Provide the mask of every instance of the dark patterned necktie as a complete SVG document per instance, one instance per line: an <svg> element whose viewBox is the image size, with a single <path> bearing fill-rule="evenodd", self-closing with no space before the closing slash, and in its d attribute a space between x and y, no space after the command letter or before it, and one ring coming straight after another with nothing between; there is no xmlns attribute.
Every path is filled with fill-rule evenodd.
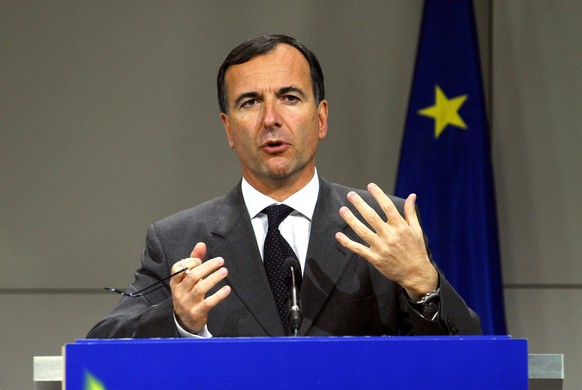
<svg viewBox="0 0 582 390"><path fill-rule="evenodd" d="M290 207L282 204L267 207L262 212L268 216L268 229L264 245L264 265L285 331L287 332L289 323L288 314L288 303L289 291L291 284L291 272L284 267L284 261L290 257L297 258L288 242L284 239L279 230L279 224L294 210ZM299 286L301 277L300 273L296 277L296 282Z"/></svg>

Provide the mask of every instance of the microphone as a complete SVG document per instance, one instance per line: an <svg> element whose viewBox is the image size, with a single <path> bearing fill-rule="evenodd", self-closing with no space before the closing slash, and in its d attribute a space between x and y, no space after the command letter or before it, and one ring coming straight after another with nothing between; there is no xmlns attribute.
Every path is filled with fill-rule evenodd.
<svg viewBox="0 0 582 390"><path fill-rule="evenodd" d="M300 327L302 320L302 316L300 306L300 302L298 298L298 287L296 281L296 272L300 273L301 271L299 262L296 258L288 257L284 262L284 266L290 269L291 275L291 284L289 296L289 324L292 336L298 337L298 331Z"/></svg>

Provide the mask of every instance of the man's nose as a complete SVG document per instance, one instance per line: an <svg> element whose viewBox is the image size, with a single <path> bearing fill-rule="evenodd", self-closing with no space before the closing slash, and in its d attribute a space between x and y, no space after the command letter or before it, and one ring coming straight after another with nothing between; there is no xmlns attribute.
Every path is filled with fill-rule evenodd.
<svg viewBox="0 0 582 390"><path fill-rule="evenodd" d="M277 99L269 99L264 102L264 119L263 117L264 127L268 129L281 126L281 114L279 108L277 104Z"/></svg>

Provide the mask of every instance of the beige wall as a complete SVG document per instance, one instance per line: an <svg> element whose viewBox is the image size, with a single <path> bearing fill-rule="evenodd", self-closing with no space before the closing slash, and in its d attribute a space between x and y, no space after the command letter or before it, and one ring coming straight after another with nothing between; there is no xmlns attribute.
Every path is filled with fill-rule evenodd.
<svg viewBox="0 0 582 390"><path fill-rule="evenodd" d="M493 154L496 179L507 318L511 335L529 338L530 353L565 353L565 389L580 389L582 380L582 373L579 368L582 354L582 264L580 257L582 250L582 209L578 204L582 196L582 60L582 3L574 0L560 1L497 0L493 2L492 68L493 112Z"/></svg>
<svg viewBox="0 0 582 390"><path fill-rule="evenodd" d="M377 1L213 2L191 1L40 1L18 2L0 0L0 312L1 355L0 388L32 388L32 355L59 355L61 345L80 337L115 304L116 297L104 295L100 289L107 285L125 287L136 268L148 224L166 215L223 193L234 185L240 175L237 160L228 147L218 117L214 82L215 72L229 49L244 38L274 31L295 35L316 52L324 69L331 116L329 137L321 146L318 163L320 173L328 179L359 187L374 179L389 192L393 188L417 42L422 4L420 0ZM582 94L580 60L582 8L577 1L484 1L476 1L486 83L492 111L493 152L496 175L507 315L512 336L530 338L530 352L566 353L567 388L575 388L582 375L575 371L582 349L575 341L581 338L580 291L582 268L577 262L580 249L581 212L574 202L582 196L579 177L581 134L575 125L581 123L580 102Z"/></svg>

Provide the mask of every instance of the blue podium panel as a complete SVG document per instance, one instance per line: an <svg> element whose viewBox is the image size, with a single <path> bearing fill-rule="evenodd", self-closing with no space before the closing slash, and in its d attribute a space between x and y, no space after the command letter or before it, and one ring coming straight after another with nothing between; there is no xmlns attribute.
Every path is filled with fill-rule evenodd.
<svg viewBox="0 0 582 390"><path fill-rule="evenodd" d="M65 389L260 389L528 389L527 360L527 340L504 337L450 337L369 337L293 338L176 339L81 340L65 346Z"/></svg>

